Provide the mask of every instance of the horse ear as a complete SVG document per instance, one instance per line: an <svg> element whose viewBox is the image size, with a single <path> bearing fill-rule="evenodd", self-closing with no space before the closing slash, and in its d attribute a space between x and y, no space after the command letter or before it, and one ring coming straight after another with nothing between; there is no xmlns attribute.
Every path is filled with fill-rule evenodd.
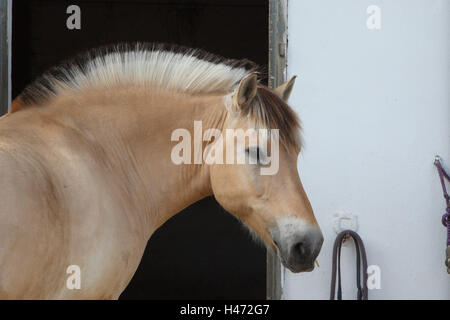
<svg viewBox="0 0 450 320"><path fill-rule="evenodd" d="M242 79L235 95L235 100L238 107L242 109L242 108L248 106L255 97L257 93L258 81L257 82L258 75L255 71Z"/></svg>
<svg viewBox="0 0 450 320"><path fill-rule="evenodd" d="M286 102L289 98L292 92L297 76L293 76L289 81L283 84L282 85L275 89L275 92Z"/></svg>

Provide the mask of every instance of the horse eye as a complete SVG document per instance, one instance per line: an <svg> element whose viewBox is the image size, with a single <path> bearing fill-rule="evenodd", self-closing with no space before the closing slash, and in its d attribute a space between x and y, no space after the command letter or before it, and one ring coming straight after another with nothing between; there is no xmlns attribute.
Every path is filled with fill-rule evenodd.
<svg viewBox="0 0 450 320"><path fill-rule="evenodd" d="M256 154L256 159L258 164L261 164L261 156L260 152L261 152L259 147L255 147L257 148L251 148L253 149L248 148L245 150L248 155L250 155L251 150L254 153L252 154Z"/></svg>

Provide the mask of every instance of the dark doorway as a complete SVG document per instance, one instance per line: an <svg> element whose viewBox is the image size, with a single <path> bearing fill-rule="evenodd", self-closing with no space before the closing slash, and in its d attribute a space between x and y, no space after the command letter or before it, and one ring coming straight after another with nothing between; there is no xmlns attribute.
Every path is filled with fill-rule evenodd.
<svg viewBox="0 0 450 320"><path fill-rule="evenodd" d="M120 42L143 41L173 43L199 48L231 58L247 58L265 67L268 63L268 0L181 0L159 1L155 0L111 1L94 0L90 1L33 0L27 1L22 0L13 2L12 81L12 98L16 97L28 83L47 69L60 61L85 50L102 45ZM253 242L247 230L235 219L221 208L213 198L208 198L193 205L174 217L155 233L150 240L141 263L132 281L122 295L121 299L266 299L266 250ZM69 16L66 12L68 5L78 5L81 10L81 30L67 30L66 21Z"/></svg>

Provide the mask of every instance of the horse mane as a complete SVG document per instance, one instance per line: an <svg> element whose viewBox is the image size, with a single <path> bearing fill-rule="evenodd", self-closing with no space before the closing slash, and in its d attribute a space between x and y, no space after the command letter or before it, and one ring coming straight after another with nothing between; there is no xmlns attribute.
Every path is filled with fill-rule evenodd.
<svg viewBox="0 0 450 320"><path fill-rule="evenodd" d="M200 93L229 92L237 85L242 78L258 69L257 65L246 59L241 60L229 59L198 49L175 45L152 43L122 43L93 49L65 61L49 70L25 88L17 99L22 106L46 102L63 91L68 89L79 91L87 88L125 84L139 85L143 86L148 85L158 88L195 94Z"/></svg>
<svg viewBox="0 0 450 320"><path fill-rule="evenodd" d="M97 48L78 55L50 69L28 86L24 90L14 101L9 112L14 112L32 105L42 105L67 90L78 91L94 87L109 87L117 85L134 85L147 86L192 94L221 93L228 94L234 91L242 79L251 73L260 70L259 66L246 59L238 60L225 58L202 50L176 45L149 43L124 43L115 45ZM299 121L295 113L280 97L264 86L260 85L256 96L253 102L253 108L249 108L252 117L265 128L279 128L281 140L288 146L300 147L300 139L298 134L300 127Z"/></svg>

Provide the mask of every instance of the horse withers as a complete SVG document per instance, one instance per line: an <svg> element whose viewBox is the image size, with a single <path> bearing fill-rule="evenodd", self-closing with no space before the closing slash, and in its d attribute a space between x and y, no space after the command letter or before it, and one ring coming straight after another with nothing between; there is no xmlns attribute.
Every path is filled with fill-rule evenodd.
<svg viewBox="0 0 450 320"><path fill-rule="evenodd" d="M52 69L26 88L15 101L9 113L0 119L0 186L3 196L0 205L0 299L117 299L136 271L151 234L171 217L189 205L212 194L222 206L239 219L269 248L277 251L286 268L296 272L311 271L324 240L297 172L297 160L301 147L299 120L286 102L294 85L294 79L274 91L258 83L255 65L246 61L229 60L196 50L158 45L133 44L95 50ZM74 265L79 272L78 284L75 289L69 285L67 270ZM199 143L188 141L188 137L196 136L198 122L206 130ZM174 139L180 130L188 135Z"/></svg>

